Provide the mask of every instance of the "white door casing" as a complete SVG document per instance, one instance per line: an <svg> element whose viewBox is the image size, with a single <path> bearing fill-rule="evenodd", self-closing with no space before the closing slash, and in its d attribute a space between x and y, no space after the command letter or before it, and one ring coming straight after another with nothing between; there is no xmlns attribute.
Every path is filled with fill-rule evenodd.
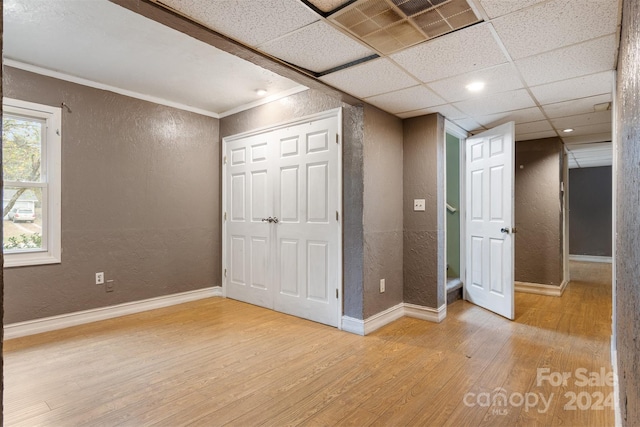
<svg viewBox="0 0 640 427"><path fill-rule="evenodd" d="M514 237L513 233L514 213L514 122L510 122L468 138L466 142L465 168L466 194L466 242L465 246L466 278L464 282L465 298L471 302L510 319L514 319Z"/></svg>
<svg viewBox="0 0 640 427"><path fill-rule="evenodd" d="M224 226L223 258L228 273L223 279L226 296L286 313L335 326L340 318L341 296L341 210L341 115L339 109L292 123L239 136L224 138L226 157L224 211L228 214ZM274 222L263 222L270 217Z"/></svg>

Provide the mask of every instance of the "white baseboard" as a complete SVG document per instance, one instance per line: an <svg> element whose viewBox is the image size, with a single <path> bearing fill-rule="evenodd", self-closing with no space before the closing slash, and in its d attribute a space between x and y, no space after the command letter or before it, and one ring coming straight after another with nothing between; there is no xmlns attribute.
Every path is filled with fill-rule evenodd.
<svg viewBox="0 0 640 427"><path fill-rule="evenodd" d="M581 255L569 255L569 260L572 261L588 262L605 263L612 263L612 257L601 256Z"/></svg>
<svg viewBox="0 0 640 427"><path fill-rule="evenodd" d="M437 309L412 304L404 303L404 308L405 316L416 318L433 322L438 323L442 322L446 316L446 304L444 304Z"/></svg>
<svg viewBox="0 0 640 427"><path fill-rule="evenodd" d="M11 339L65 328L69 327L141 312L174 305L197 300L217 296L222 296L222 289L219 285L207 288L132 302L76 312L44 318L4 325L4 340Z"/></svg>
<svg viewBox="0 0 640 427"><path fill-rule="evenodd" d="M550 296L556 296L561 297L569 282L564 279L560 286L541 284L535 283L521 282L515 281L515 291L518 292L530 293L534 294Z"/></svg>
<svg viewBox="0 0 640 427"><path fill-rule="evenodd" d="M354 318L347 316L343 316L341 320L341 330L351 333L363 336L365 335L364 322L363 320Z"/></svg>
<svg viewBox="0 0 640 427"><path fill-rule="evenodd" d="M342 330L362 336L367 335L384 326L404 316L416 318L438 323L442 321L446 316L446 305L443 305L437 309L406 303L400 303L374 315L364 320L357 319L346 316L342 316Z"/></svg>
<svg viewBox="0 0 640 427"><path fill-rule="evenodd" d="M367 335L376 330L404 316L403 302L399 304L367 318L364 322L364 335Z"/></svg>

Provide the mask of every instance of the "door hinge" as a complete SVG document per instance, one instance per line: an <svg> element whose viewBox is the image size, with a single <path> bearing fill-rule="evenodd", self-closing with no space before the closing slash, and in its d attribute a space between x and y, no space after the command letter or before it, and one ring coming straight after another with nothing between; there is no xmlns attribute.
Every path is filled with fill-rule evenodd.
<svg viewBox="0 0 640 427"><path fill-rule="evenodd" d="M227 164L227 156L224 156L223 160L223 164Z"/></svg>
<svg viewBox="0 0 640 427"><path fill-rule="evenodd" d="M339 221L339 213L340 212L336 211L336 221Z"/></svg>
<svg viewBox="0 0 640 427"><path fill-rule="evenodd" d="M225 267L224 272L224 277L227 277L227 270Z"/></svg>
<svg viewBox="0 0 640 427"><path fill-rule="evenodd" d="M228 213L224 212L224 221L228 220L227 219L227 214Z"/></svg>
<svg viewBox="0 0 640 427"><path fill-rule="evenodd" d="M340 135L336 134L336 144L339 144L339 136Z"/></svg>
<svg viewBox="0 0 640 427"><path fill-rule="evenodd" d="M339 297L339 292L337 288L336 288L335 292L336 290L336 299L340 298Z"/></svg>

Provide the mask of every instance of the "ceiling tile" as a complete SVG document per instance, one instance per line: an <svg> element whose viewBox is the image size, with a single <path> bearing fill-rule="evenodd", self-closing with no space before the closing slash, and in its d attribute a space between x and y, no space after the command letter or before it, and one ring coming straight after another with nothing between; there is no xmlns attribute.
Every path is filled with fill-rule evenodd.
<svg viewBox="0 0 640 427"><path fill-rule="evenodd" d="M497 18L491 22L513 59L522 58L616 32L618 20L618 1L584 0L556 0L538 4L532 7Z"/></svg>
<svg viewBox="0 0 640 427"><path fill-rule="evenodd" d="M600 123L590 125L573 127L574 131L569 134L560 132L561 135L569 135L568 138L578 137L587 135L602 134L609 134L608 138L605 140L611 140L612 123ZM563 139L567 137L563 137Z"/></svg>
<svg viewBox="0 0 640 427"><path fill-rule="evenodd" d="M475 71L454 77L429 83L428 86L437 93L450 102L454 102L476 97L523 88L521 80L511 64L506 63L491 68ZM480 81L485 83L484 89L479 93L472 93L465 88L469 83Z"/></svg>
<svg viewBox="0 0 640 427"><path fill-rule="evenodd" d="M509 121L513 121L519 124L528 122L544 120L545 118L541 110L537 107L533 107L512 111L475 117L476 120L483 125L489 128L505 123Z"/></svg>
<svg viewBox="0 0 640 427"><path fill-rule="evenodd" d="M515 62L527 84L533 86L614 69L617 44L615 35L610 35L601 38L519 60Z"/></svg>
<svg viewBox="0 0 640 427"><path fill-rule="evenodd" d="M520 10L545 0L520 0L516 1L510 0L479 0L482 6L489 17L493 19L494 18Z"/></svg>
<svg viewBox="0 0 640 427"><path fill-rule="evenodd" d="M467 118L467 115L462 112L451 104L443 104L445 105L440 105L432 107L428 109L432 112L437 112L441 114L446 118L450 120L457 120Z"/></svg>
<svg viewBox="0 0 640 427"><path fill-rule="evenodd" d="M576 167L584 167L607 166L612 164L613 151L611 142L604 142L600 143L571 144L566 145L570 161L570 168L572 164Z"/></svg>
<svg viewBox="0 0 640 427"><path fill-rule="evenodd" d="M538 121L519 124L515 125L516 134L524 134L537 132L552 131L555 136L555 132L549 121L545 120Z"/></svg>
<svg viewBox="0 0 640 427"><path fill-rule="evenodd" d="M567 137L563 136L562 139L565 144L575 144L594 143L598 143L604 141L612 141L612 136L611 132L603 132L605 133L590 134L582 135Z"/></svg>
<svg viewBox="0 0 640 427"><path fill-rule="evenodd" d="M505 57L486 24L478 24L450 34L445 37L440 37L405 50L392 55L391 58L413 75L425 82L442 79L497 65L508 61Z"/></svg>
<svg viewBox="0 0 640 427"><path fill-rule="evenodd" d="M612 101L612 97L610 93L606 94L589 97L574 99L573 100L543 105L542 107L544 111L549 118L556 118L594 112L594 105Z"/></svg>
<svg viewBox="0 0 640 427"><path fill-rule="evenodd" d="M422 109L409 111L402 113L397 114L398 117L403 118L413 117L435 113L439 113L447 119L452 120L458 120L468 118L466 115L450 104L441 105Z"/></svg>
<svg viewBox="0 0 640 427"><path fill-rule="evenodd" d="M612 84L613 72L604 72L595 74L548 84L532 87L531 91L541 105L560 102L597 95L607 94L612 92Z"/></svg>
<svg viewBox="0 0 640 427"><path fill-rule="evenodd" d="M608 110L609 111L594 112L586 114L564 117L551 120L553 126L557 129L575 128L583 126L611 123L612 121L612 111Z"/></svg>
<svg viewBox="0 0 640 427"><path fill-rule="evenodd" d="M351 0L306 0L312 4L316 7L321 11L325 13L330 12L343 5L349 2Z"/></svg>
<svg viewBox="0 0 640 427"><path fill-rule="evenodd" d="M269 54L300 67L316 72L322 72L374 54L374 52L350 37L344 34L323 21L319 21L305 27L276 40L264 44L258 47Z"/></svg>
<svg viewBox="0 0 640 427"><path fill-rule="evenodd" d="M539 131L541 132L524 133L520 133L516 132L516 141L520 141L549 138L557 137L557 133L554 131Z"/></svg>
<svg viewBox="0 0 640 427"><path fill-rule="evenodd" d="M362 98L368 97L409 87L419 84L420 83L386 58L382 58L373 60L323 76L319 79L335 87L353 95Z"/></svg>
<svg viewBox="0 0 640 427"><path fill-rule="evenodd" d="M416 86L409 88L394 92L367 98L366 101L380 108L393 114L415 110L445 104L446 102L430 90L422 86Z"/></svg>
<svg viewBox="0 0 640 427"><path fill-rule="evenodd" d="M458 108L463 112L473 116L477 116L493 114L533 107L536 105L525 89L519 89L519 90L484 96L454 103L454 106Z"/></svg>
<svg viewBox="0 0 640 427"><path fill-rule="evenodd" d="M455 124L468 132L474 133L478 133L483 131L486 129L473 119L471 118L466 118L464 119L452 120Z"/></svg>
<svg viewBox="0 0 640 427"><path fill-rule="evenodd" d="M252 46L256 46L284 35L320 19L320 17L308 7L298 0L262 1L248 1L226 0L207 1L195 0L162 0L163 4L218 32Z"/></svg>

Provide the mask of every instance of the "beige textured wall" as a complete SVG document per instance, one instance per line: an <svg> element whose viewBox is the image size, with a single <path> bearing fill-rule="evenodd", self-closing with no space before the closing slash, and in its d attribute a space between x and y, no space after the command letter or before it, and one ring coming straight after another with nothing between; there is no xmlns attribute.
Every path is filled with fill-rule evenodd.
<svg viewBox="0 0 640 427"><path fill-rule="evenodd" d="M615 200L616 212L614 220L616 224L615 249L615 301L614 330L617 354L621 422L623 426L640 426L640 333L640 285L638 279L640 275L640 229L638 222L640 211L640 118L640 3L636 0L624 0L622 14L622 30L619 55L615 119L617 126L617 134L615 138L617 170L614 177L616 184Z"/></svg>
<svg viewBox="0 0 640 427"><path fill-rule="evenodd" d="M219 120L11 68L6 66L3 81L5 96L59 107L64 100L72 112L63 112L62 168L62 264L5 269L5 323L11 323L220 285L220 232ZM107 279L115 279L115 292L106 293L103 286L95 285L95 272L103 271Z"/></svg>
<svg viewBox="0 0 640 427"><path fill-rule="evenodd" d="M403 129L401 120L374 107L365 106L364 113L364 243L364 318L380 312L403 301L403 161ZM385 292L380 294L380 279L385 279Z"/></svg>
<svg viewBox="0 0 640 427"><path fill-rule="evenodd" d="M403 120L404 133L403 174L403 226L404 302L438 309L445 302L445 262L444 197L445 193L444 154L445 141L444 128L444 118L437 114ZM413 212L413 199L426 199L426 212Z"/></svg>
<svg viewBox="0 0 640 427"><path fill-rule="evenodd" d="M517 232L515 239L515 280L525 282L560 286L563 279L562 215L560 186L561 174L562 145L559 138L549 138L547 139L516 142L515 167L515 221Z"/></svg>

